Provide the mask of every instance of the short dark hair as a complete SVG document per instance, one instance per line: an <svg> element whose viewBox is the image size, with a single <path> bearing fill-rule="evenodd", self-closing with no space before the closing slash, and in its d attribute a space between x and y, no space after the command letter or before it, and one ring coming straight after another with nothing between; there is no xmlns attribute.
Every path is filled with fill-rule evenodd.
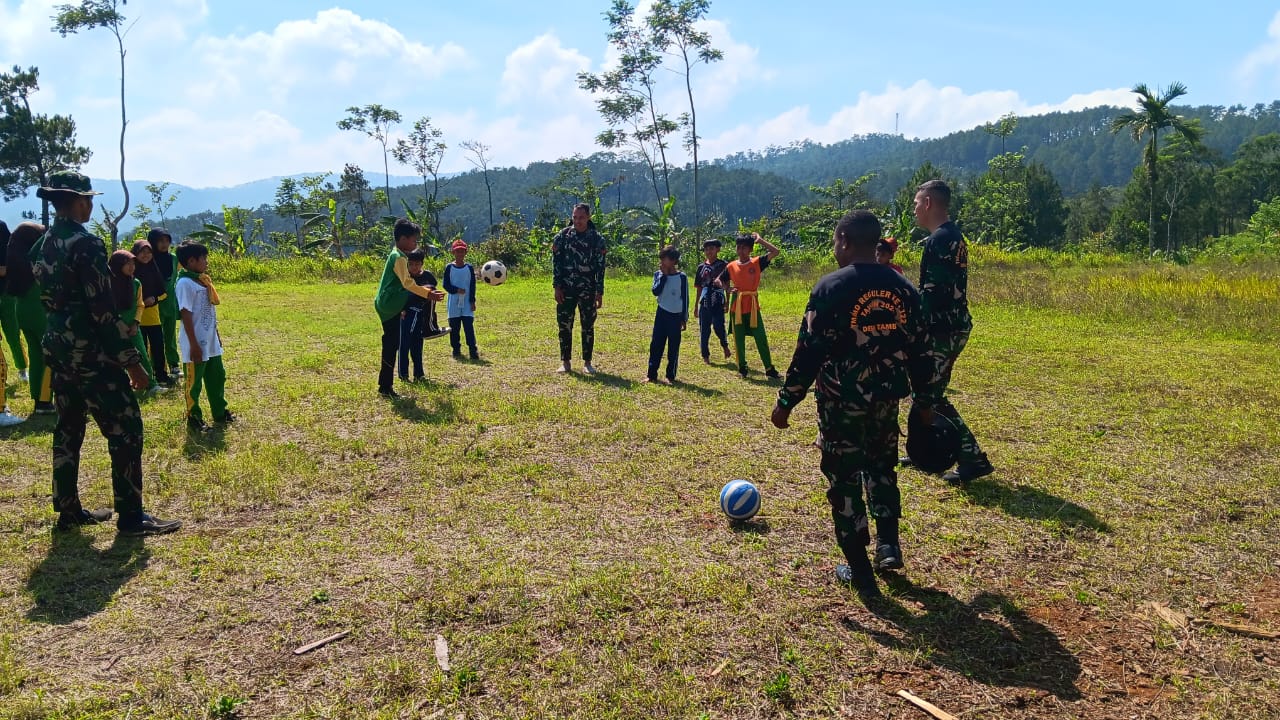
<svg viewBox="0 0 1280 720"><path fill-rule="evenodd" d="M851 211L844 215L838 223L835 232L837 238L856 248L864 250L874 250L880 241L883 226L873 212L863 209Z"/></svg>
<svg viewBox="0 0 1280 720"><path fill-rule="evenodd" d="M400 218L396 220L394 228L394 239L397 243L401 238L410 237L420 237L423 233L420 225L406 218Z"/></svg>
<svg viewBox="0 0 1280 720"><path fill-rule="evenodd" d="M943 207L949 209L952 191L948 184L944 181L940 179L934 179L921 184L917 189L918 192L924 192Z"/></svg>
<svg viewBox="0 0 1280 720"><path fill-rule="evenodd" d="M426 253L420 249L416 249L405 254L407 262L413 262L424 263L426 258Z"/></svg>
<svg viewBox="0 0 1280 720"><path fill-rule="evenodd" d="M592 213L592 207L586 203L581 202L574 205L572 211L575 212L580 209L586 212L589 217Z"/></svg>
<svg viewBox="0 0 1280 720"><path fill-rule="evenodd" d="M735 240L737 246L746 245L754 246L755 242L755 238L752 234L744 233L738 233Z"/></svg>
<svg viewBox="0 0 1280 720"><path fill-rule="evenodd" d="M179 264L185 268L189 261L195 259L208 256L209 252L207 247L197 241L188 238L178 245L175 251L175 256Z"/></svg>
<svg viewBox="0 0 1280 720"><path fill-rule="evenodd" d="M659 259L669 258L674 262L679 263L681 253L676 247L669 245L661 250L658 255Z"/></svg>

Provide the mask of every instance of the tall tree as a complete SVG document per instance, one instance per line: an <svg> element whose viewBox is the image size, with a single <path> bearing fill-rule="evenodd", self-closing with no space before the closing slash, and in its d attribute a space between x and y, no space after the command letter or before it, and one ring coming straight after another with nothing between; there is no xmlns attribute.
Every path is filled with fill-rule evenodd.
<svg viewBox="0 0 1280 720"><path fill-rule="evenodd" d="M354 163L347 163L339 180L337 195L339 201L348 207L355 206L359 212L359 217L369 220L365 196L371 192L371 187L362 169Z"/></svg>
<svg viewBox="0 0 1280 720"><path fill-rule="evenodd" d="M681 118L687 128L684 145L692 154L693 168L694 232L700 231L701 217L699 173L699 141L692 81L693 68L699 64L709 64L723 59L723 52L713 47L708 33L697 28L696 24L705 17L710 7L710 0L656 0L647 19L656 46L674 54L681 63L689 110ZM701 238L697 236L697 246L701 246Z"/></svg>
<svg viewBox="0 0 1280 720"><path fill-rule="evenodd" d="M678 129L679 125L657 110L656 74L663 63L648 25L634 21L635 8L626 0L614 0L611 9L604 15L609 26L608 41L619 54L617 66L598 75L579 73L578 84L582 89L601 96L597 101L597 109L608 128L597 136L597 143L608 149L630 148L648 165L657 203L660 207L670 194L670 168L665 154L667 147L666 137ZM663 185L661 190L658 184L660 171Z"/></svg>
<svg viewBox="0 0 1280 720"><path fill-rule="evenodd" d="M120 158L120 180L124 197L123 205L118 214L112 215L104 208L106 222L111 238L111 244L113 251L118 245L119 222L127 215L130 203L129 189L125 177L125 139L127 124L125 97L125 67L126 51L122 41L129 28L124 27L125 18L119 11L120 7L127 4L127 0L81 0L79 5L57 5L53 29L63 37L84 30L107 28L116 38L120 63L120 91L121 127L119 144Z"/></svg>
<svg viewBox="0 0 1280 720"><path fill-rule="evenodd" d="M488 199L488 211L489 223L487 233L492 232L495 226L493 196L489 173L489 153L491 148L478 140L468 140L460 144L469 154L468 160L478 169L482 171Z"/></svg>
<svg viewBox="0 0 1280 720"><path fill-rule="evenodd" d="M441 235L440 212L449 204L440 198L440 169L447 146L441 139L443 132L432 124L430 117L424 116L416 121L408 138L398 140L393 151L394 157L402 164L411 166L423 180L424 208L431 216L434 234L437 239L442 239ZM428 178L432 180L429 188Z"/></svg>
<svg viewBox="0 0 1280 720"><path fill-rule="evenodd" d="M1186 94L1188 89L1181 82L1174 82L1165 90L1152 93L1145 83L1136 84L1132 91L1138 95L1138 110L1122 113L1111 120L1110 127L1112 132L1128 131L1136 143L1146 141L1144 156L1149 189L1148 254L1154 250L1157 195L1158 136L1162 130L1172 130L1193 144L1199 144L1204 131L1173 111L1171 102Z"/></svg>
<svg viewBox="0 0 1280 720"><path fill-rule="evenodd" d="M384 187L386 192L388 213L394 214L390 201L389 172L389 159L390 128L401 122L400 112L375 104L371 104L363 107L353 106L347 108L348 116L336 124L340 129L358 131L379 142L383 150L384 162Z"/></svg>
<svg viewBox="0 0 1280 720"><path fill-rule="evenodd" d="M30 187L48 185L48 175L54 170L78 168L91 156L90 149L75 144L75 124L71 118L59 115L49 116L32 114L29 97L38 89L38 71L34 66L24 71L16 66L11 73L0 73L0 194L9 201L24 196ZM42 199L42 224L49 225L49 203Z"/></svg>

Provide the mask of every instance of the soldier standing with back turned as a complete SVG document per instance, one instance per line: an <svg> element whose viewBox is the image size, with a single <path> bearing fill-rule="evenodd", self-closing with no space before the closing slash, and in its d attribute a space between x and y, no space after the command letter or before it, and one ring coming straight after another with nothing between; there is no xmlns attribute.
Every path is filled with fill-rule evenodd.
<svg viewBox="0 0 1280 720"><path fill-rule="evenodd" d="M125 535L145 535L171 532L181 527L181 521L156 519L144 512L142 500L143 423L134 389L145 389L149 379L113 303L105 244L82 225L92 217L94 192L88 178L76 172L62 171L51 174L49 187L40 187L36 195L50 201L56 212L55 221L33 249L31 255L43 305L48 313L47 329L42 340L43 355L50 372L57 417L52 446L53 502L59 529L105 522L112 514L110 510L85 511L78 496L78 468L89 412L108 442L118 531Z"/></svg>

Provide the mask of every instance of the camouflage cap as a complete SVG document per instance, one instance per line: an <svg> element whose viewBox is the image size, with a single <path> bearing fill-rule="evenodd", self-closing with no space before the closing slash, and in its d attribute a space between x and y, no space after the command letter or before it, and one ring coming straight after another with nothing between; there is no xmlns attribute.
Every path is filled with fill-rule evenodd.
<svg viewBox="0 0 1280 720"><path fill-rule="evenodd" d="M49 185L40 187L37 192L37 196L41 198L47 198L52 195L61 192L72 193L83 196L92 196L103 194L92 190L90 179L86 176L76 171L63 170L52 173L49 178Z"/></svg>

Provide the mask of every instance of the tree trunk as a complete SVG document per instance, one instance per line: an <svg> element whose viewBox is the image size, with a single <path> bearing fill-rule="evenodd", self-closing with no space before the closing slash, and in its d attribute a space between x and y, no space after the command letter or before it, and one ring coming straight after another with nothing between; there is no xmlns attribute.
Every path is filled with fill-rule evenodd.
<svg viewBox="0 0 1280 720"><path fill-rule="evenodd" d="M485 234L487 235L492 232L494 225L494 218L492 192L487 168L483 171L488 199L489 221L489 231Z"/></svg>
<svg viewBox="0 0 1280 720"><path fill-rule="evenodd" d="M691 68L686 48L682 46L681 50L686 67L686 88L689 101L690 115L690 137L693 160L693 202L694 208L693 221L695 233L695 247L701 247L701 226L698 147L699 143L696 126L696 113L691 82Z"/></svg>
<svg viewBox="0 0 1280 720"><path fill-rule="evenodd" d="M127 123L125 100L125 62L126 52L123 46L123 41L118 28L112 28L117 38L120 58L121 77L120 81L121 97L121 129L119 145L120 153L120 178L124 199L124 203L120 212L110 224L111 240L111 246L113 253L118 247L119 223L125 217L130 206L130 198L128 186L125 177L125 138Z"/></svg>

